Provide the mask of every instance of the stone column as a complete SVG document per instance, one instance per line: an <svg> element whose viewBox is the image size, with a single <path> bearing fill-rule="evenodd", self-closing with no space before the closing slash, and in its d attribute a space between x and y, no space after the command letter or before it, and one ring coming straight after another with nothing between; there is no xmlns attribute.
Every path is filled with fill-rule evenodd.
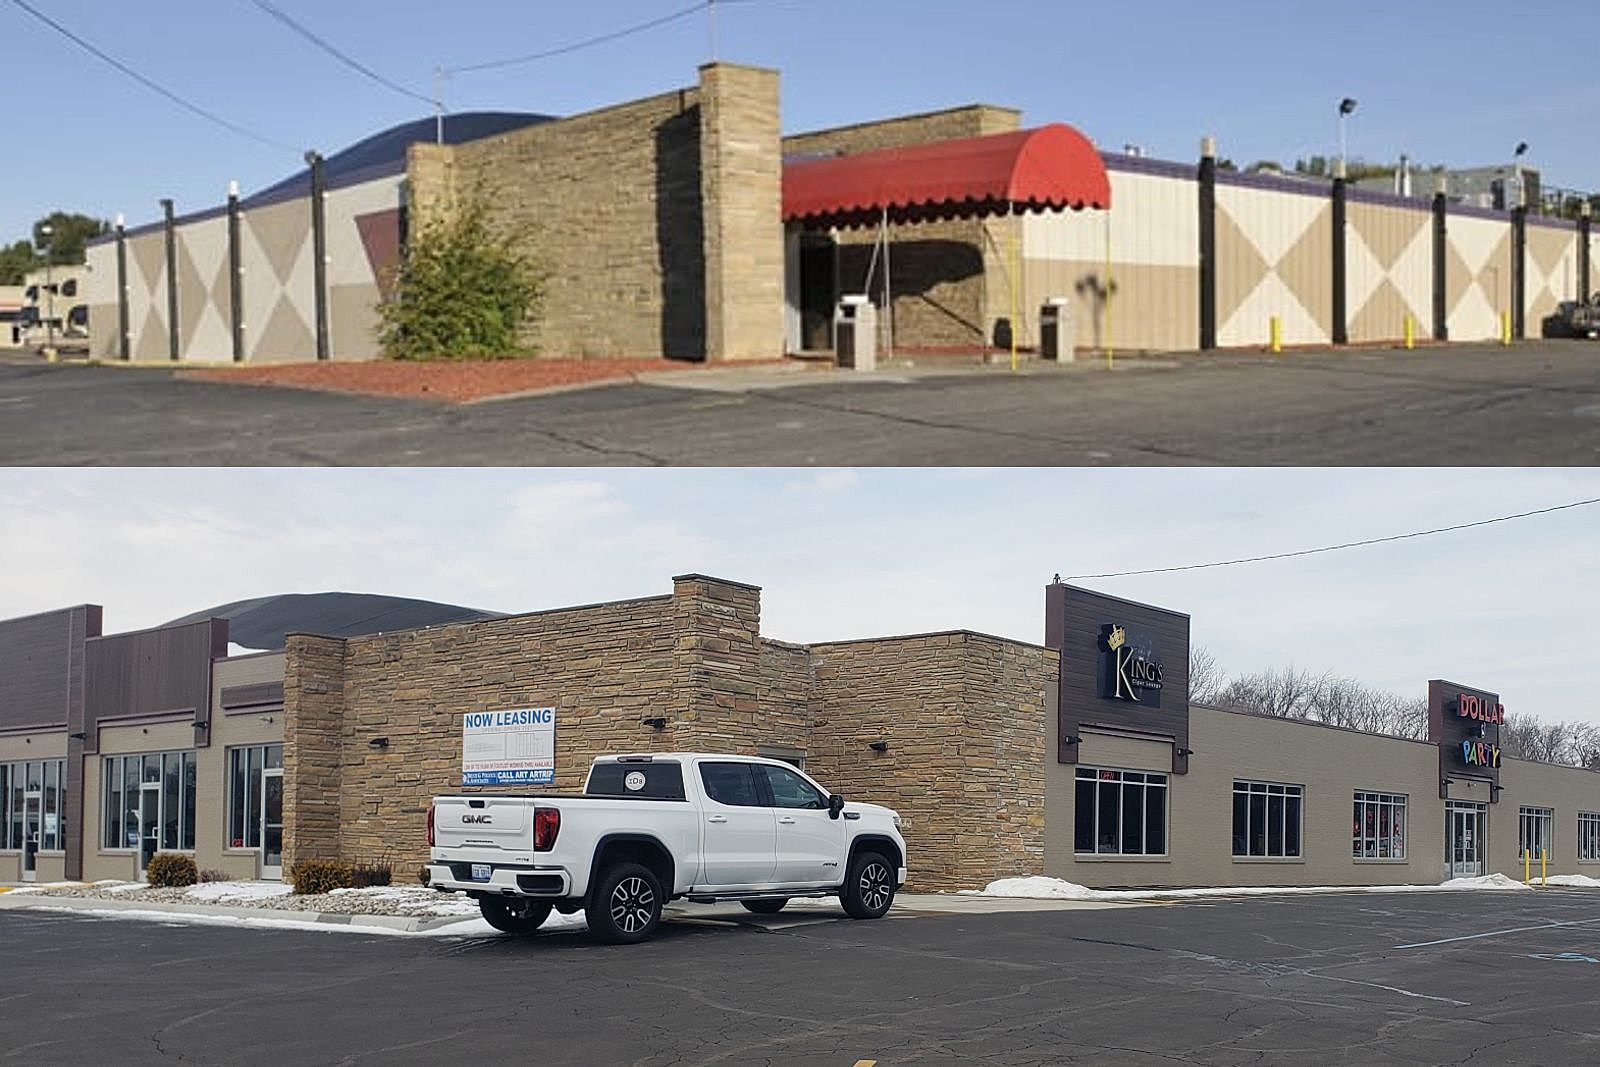
<svg viewBox="0 0 1600 1067"><path fill-rule="evenodd" d="M700 68L699 118L705 283L706 359L777 358L784 352L784 254L781 215L781 162L777 71L711 62Z"/></svg>
<svg viewBox="0 0 1600 1067"><path fill-rule="evenodd" d="M284 697L284 866L286 871L302 858L339 859L341 854L342 741L345 705L345 640L301 634L288 634L286 642Z"/></svg>
<svg viewBox="0 0 1600 1067"><path fill-rule="evenodd" d="M679 746L709 751L738 751L747 749L750 737L759 735L761 656L759 628L760 587L695 574L674 576L673 621L675 632L674 697L674 739Z"/></svg>

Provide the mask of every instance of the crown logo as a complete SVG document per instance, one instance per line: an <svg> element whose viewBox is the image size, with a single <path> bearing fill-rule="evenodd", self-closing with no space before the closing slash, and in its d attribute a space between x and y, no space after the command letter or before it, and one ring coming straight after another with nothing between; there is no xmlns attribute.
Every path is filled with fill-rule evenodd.
<svg viewBox="0 0 1600 1067"><path fill-rule="evenodd" d="M1118 625L1113 625L1107 637L1107 645L1109 649L1114 651L1122 646L1126 641L1126 633L1124 628Z"/></svg>

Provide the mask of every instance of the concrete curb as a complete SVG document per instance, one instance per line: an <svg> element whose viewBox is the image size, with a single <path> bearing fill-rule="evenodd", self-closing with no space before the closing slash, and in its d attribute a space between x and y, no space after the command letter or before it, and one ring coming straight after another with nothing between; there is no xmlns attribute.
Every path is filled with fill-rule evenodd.
<svg viewBox="0 0 1600 1067"><path fill-rule="evenodd" d="M75 897L29 893L0 893L0 910L57 910L154 912L163 914L261 919L345 926L378 928L410 933L427 932L449 925L472 920L476 916L417 917L336 913L207 904L175 904L155 902L125 901L96 897Z"/></svg>

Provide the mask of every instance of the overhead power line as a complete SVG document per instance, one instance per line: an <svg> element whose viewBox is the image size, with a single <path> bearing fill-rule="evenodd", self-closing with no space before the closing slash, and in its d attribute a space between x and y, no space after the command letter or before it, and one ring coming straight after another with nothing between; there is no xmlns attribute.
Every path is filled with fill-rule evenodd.
<svg viewBox="0 0 1600 1067"><path fill-rule="evenodd" d="M437 103L433 99L397 83L369 68L309 29L268 0L249 0L254 6L318 49L372 81L394 92L430 105Z"/></svg>
<svg viewBox="0 0 1600 1067"><path fill-rule="evenodd" d="M296 153L299 149L256 132L233 122L188 100L107 53L24 0L11 0L15 6L94 56L173 103L195 115L236 134L265 145Z"/></svg>
<svg viewBox="0 0 1600 1067"><path fill-rule="evenodd" d="M1118 572L1067 576L1066 580L1101 579L1205 569L1318 554L1365 546L1430 536L1599 504L1600 498L1591 498L1563 504L1449 526L1361 540L1326 546L1245 558Z"/></svg>
<svg viewBox="0 0 1600 1067"><path fill-rule="evenodd" d="M700 0L694 4L666 15L610 32L542 51L498 60L447 68L448 73L468 73L520 65L567 54L620 39L674 22L711 8L716 0Z"/></svg>

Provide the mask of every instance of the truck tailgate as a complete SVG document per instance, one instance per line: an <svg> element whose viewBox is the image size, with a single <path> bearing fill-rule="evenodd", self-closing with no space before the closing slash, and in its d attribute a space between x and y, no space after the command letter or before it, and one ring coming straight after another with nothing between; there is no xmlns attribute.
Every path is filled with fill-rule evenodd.
<svg viewBox="0 0 1600 1067"><path fill-rule="evenodd" d="M535 800L523 797L440 797L435 800L434 811L435 847L484 847L525 850L532 847L532 822Z"/></svg>

